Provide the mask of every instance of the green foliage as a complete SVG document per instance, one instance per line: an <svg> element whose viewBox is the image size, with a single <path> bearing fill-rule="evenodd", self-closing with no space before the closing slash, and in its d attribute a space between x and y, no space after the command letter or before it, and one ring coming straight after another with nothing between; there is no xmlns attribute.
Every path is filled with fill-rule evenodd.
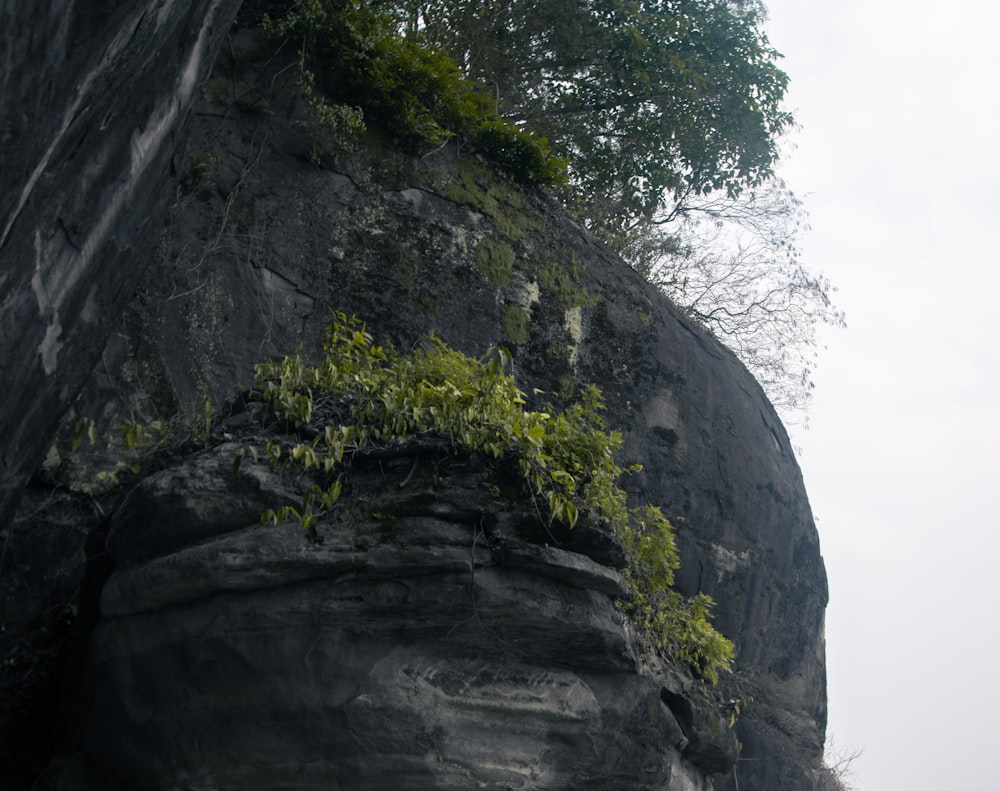
<svg viewBox="0 0 1000 791"><path fill-rule="evenodd" d="M298 0L284 18L265 22L265 30L299 42L301 86L316 116L336 128L358 129L359 117L333 113L329 101L317 98L315 83L318 78L324 93L351 107L361 108L368 119L374 120L413 147L437 146L456 136L479 147L485 156L521 179L540 184L557 184L565 179L566 162L553 156L545 138L520 129L497 114L495 100L464 76L455 61L441 49L399 34L397 22L389 13L393 4L357 2L350 0Z"/></svg>
<svg viewBox="0 0 1000 791"><path fill-rule="evenodd" d="M728 669L733 657L734 646L710 625L713 600L702 592L687 600L673 589L674 574L680 564L672 528L658 507L647 504L642 510L633 512L632 519L618 530L630 563L625 573L631 596L621 604L623 611L630 615L638 626L642 636L652 647L698 670L704 676L716 684L720 669Z"/></svg>
<svg viewBox="0 0 1000 791"><path fill-rule="evenodd" d="M366 131L363 109L332 101L316 90L316 76L309 59L307 49L310 43L308 36L303 35L300 41L298 78L296 84L309 109L310 120L300 125L310 142L310 161L315 165L319 166L327 155L335 159L353 149ZM277 21L267 16L263 19L264 31L276 36L283 37L294 35L301 27L307 28L316 13L315 3L303 3L301 8L295 9L286 17Z"/></svg>
<svg viewBox="0 0 1000 791"><path fill-rule="evenodd" d="M210 443L211 439L214 414L214 408L208 386L204 381L199 381L198 386L199 394L196 399L192 416L192 430L195 440L202 443L207 447Z"/></svg>
<svg viewBox="0 0 1000 791"><path fill-rule="evenodd" d="M514 243L523 239L526 231L544 231L545 219L538 211L532 209L516 186L498 179L484 168L477 168L474 163L466 162L451 172L449 180L440 186L441 194L454 202L466 205L487 217L503 240Z"/></svg>
<svg viewBox="0 0 1000 791"><path fill-rule="evenodd" d="M298 87L305 99L311 115L312 122L302 124L310 143L310 161L317 166L321 164L325 156L335 159L353 149L358 143L366 130L363 112L360 108L330 101L317 93L314 86L315 76L311 70L306 67L303 60L300 64L300 72Z"/></svg>
<svg viewBox="0 0 1000 791"><path fill-rule="evenodd" d="M106 431L99 431L96 422L90 416L77 419L71 433L58 440L50 447L43 465L45 472L62 481L72 490L91 495L98 495L118 488L127 477L139 474L143 465L150 456L168 445L172 435L171 426L164 420L156 419L144 422L134 421L119 421Z"/></svg>
<svg viewBox="0 0 1000 791"><path fill-rule="evenodd" d="M236 463L249 455L314 471L321 481L313 484L299 506L286 505L266 511L261 521L276 523L294 518L311 528L322 514L335 506L341 494L340 471L352 454L377 445L390 446L415 438L444 438L456 449L480 453L489 461L515 463L531 497L550 525L576 526L582 515L611 524L624 546L630 563L626 575L631 597L620 606L634 619L648 649L661 651L692 667L714 683L732 659L732 644L711 627L710 598L701 594L688 600L671 588L679 560L672 527L657 507L630 508L618 482L624 471L614 458L623 443L619 432L608 432L601 415L604 406L598 388L586 386L579 400L562 411L527 411L524 395L508 372L512 358L503 348L481 360L470 358L431 335L425 344L405 354L375 345L362 323L339 312L328 331L324 358L316 365L307 364L299 354L258 364L256 385L278 419L299 428L309 424L315 439L288 444L269 442L262 450L246 449ZM348 418L342 421L324 420L322 414Z"/></svg>
<svg viewBox="0 0 1000 791"><path fill-rule="evenodd" d="M779 57L767 40L758 9L724 0L595 0L583 3L566 0L429 0L421 4L421 39L448 50L464 68L466 75L493 89L504 117L552 141L555 148L570 155L571 202L595 226L612 232L627 228L634 218L651 215L673 196L721 191L732 196L767 179L777 156L776 139L793 121L781 107L788 77L775 65Z"/></svg>
<svg viewBox="0 0 1000 791"><path fill-rule="evenodd" d="M130 402L135 410L129 418L106 406L103 412L95 411L93 405L77 403L61 426L43 464L43 470L54 481L74 492L95 496L107 494L134 480L172 455L211 445L219 439L217 428L217 409L206 383L199 381L193 407L178 412L171 406L167 409L150 408L149 403ZM151 417L168 413L170 417ZM99 416L91 417L88 411Z"/></svg>
<svg viewBox="0 0 1000 791"><path fill-rule="evenodd" d="M548 140L525 131L506 119L496 118L483 121L474 135L474 142L479 150L488 158L497 163L522 180L539 184L560 185L568 183L566 171L569 162L567 158L553 156Z"/></svg>
<svg viewBox="0 0 1000 791"><path fill-rule="evenodd" d="M217 158L210 152L201 150L191 156L186 170L180 180L180 188L183 193L188 194L208 184L212 169L217 163Z"/></svg>
<svg viewBox="0 0 1000 791"><path fill-rule="evenodd" d="M584 269L583 265L575 251L569 249L566 256L557 261L550 261L540 265L536 269L537 279L541 289L551 294L561 302L570 307L592 307L598 301L589 294L582 284Z"/></svg>

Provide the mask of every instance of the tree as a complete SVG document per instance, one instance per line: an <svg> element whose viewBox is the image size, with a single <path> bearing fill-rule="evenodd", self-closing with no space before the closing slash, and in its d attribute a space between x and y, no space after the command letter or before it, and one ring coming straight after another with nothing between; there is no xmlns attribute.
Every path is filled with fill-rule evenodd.
<svg viewBox="0 0 1000 791"><path fill-rule="evenodd" d="M767 12L760 0L430 0L408 4L406 29L452 54L465 73L489 88L501 114L544 136L569 157L570 179L561 196L569 208L643 273L741 357L788 420L810 400L818 324L843 325L843 315L832 305L830 282L809 272L800 262L795 244L805 220L801 203L773 174L780 139L795 123L781 105L789 81L761 28Z"/></svg>
<svg viewBox="0 0 1000 791"><path fill-rule="evenodd" d="M832 302L833 287L826 278L811 273L801 262L797 245L798 236L806 227L803 205L780 179L771 179L760 187L745 192L733 200L716 194L691 203L678 202L671 211L633 228L622 252L632 265L737 354L755 376L787 422L794 422L805 410L812 396L818 325L844 326L844 315Z"/></svg>
<svg viewBox="0 0 1000 791"><path fill-rule="evenodd" d="M853 762L862 755L862 749L848 750L842 750L837 748L831 739L828 743L824 752L824 760L819 770L819 791L851 791L855 788L854 781Z"/></svg>
<svg viewBox="0 0 1000 791"><path fill-rule="evenodd" d="M776 141L793 119L781 106L788 78L776 65L778 57L760 27L761 13L757 4L710 0L433 0L409 5L410 29L450 53L468 75L492 89L501 114L545 137L570 158L571 187L565 195L570 206L596 230L618 236L638 219L649 219L679 196L722 192L731 198L768 180L777 156Z"/></svg>

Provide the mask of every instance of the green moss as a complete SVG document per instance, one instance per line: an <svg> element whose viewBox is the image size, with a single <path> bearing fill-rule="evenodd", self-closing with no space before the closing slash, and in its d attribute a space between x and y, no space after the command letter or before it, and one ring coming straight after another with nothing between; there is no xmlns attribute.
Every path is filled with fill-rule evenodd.
<svg viewBox="0 0 1000 791"><path fill-rule="evenodd" d="M510 241L520 241L524 236L524 232L511 217L509 212L503 208L501 196L496 186L489 183L491 179L480 176L483 181L482 185L470 167L459 167L452 173L452 179L445 184L441 191L444 196L453 202L465 205L486 216L491 222L500 236Z"/></svg>
<svg viewBox="0 0 1000 791"><path fill-rule="evenodd" d="M466 162L460 162L451 172L446 181L439 189L442 195L452 201L469 207L486 217L492 224L500 237L510 242L521 241L528 232L540 233L546 229L545 217L533 208L518 185L514 184L492 169Z"/></svg>
<svg viewBox="0 0 1000 791"><path fill-rule="evenodd" d="M545 352L550 371L554 375L559 372L556 378L556 393L563 402L571 400L577 388L578 383L577 378L573 370L572 355L572 348L566 340L556 337L547 344Z"/></svg>
<svg viewBox="0 0 1000 791"><path fill-rule="evenodd" d="M401 247L394 251L395 263L391 269L398 277L399 286L412 300L420 311L428 315L437 315L440 311L441 301L437 293L431 288L426 287L421 281L422 267L422 261L419 255L413 250L407 247ZM393 256L387 256L391 261Z"/></svg>
<svg viewBox="0 0 1000 791"><path fill-rule="evenodd" d="M476 262L480 269L495 286L504 286L509 282L513 274L514 264L514 253L511 247L505 242L495 240L489 237L484 237L477 246L474 253Z"/></svg>
<svg viewBox="0 0 1000 791"><path fill-rule="evenodd" d="M502 321L505 331L512 342L519 346L526 345L530 339L530 328L531 322L530 315L526 309L518 304L510 304L503 309Z"/></svg>
<svg viewBox="0 0 1000 791"><path fill-rule="evenodd" d="M536 271L536 276L542 290L569 307L591 307L597 302L580 283L583 268L574 266L572 260L562 260L564 261L543 263ZM575 262L580 263L578 257Z"/></svg>
<svg viewBox="0 0 1000 791"><path fill-rule="evenodd" d="M563 364L569 363L570 355L570 350L566 340L556 338L550 341L546 347L546 357L550 363Z"/></svg>

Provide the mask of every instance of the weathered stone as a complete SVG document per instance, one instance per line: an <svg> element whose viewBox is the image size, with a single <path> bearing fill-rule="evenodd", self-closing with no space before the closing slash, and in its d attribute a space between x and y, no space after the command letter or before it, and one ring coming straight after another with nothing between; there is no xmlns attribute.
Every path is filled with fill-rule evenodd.
<svg viewBox="0 0 1000 791"><path fill-rule="evenodd" d="M143 480L125 496L116 514L108 539L108 547L120 565L127 565L260 522L261 514L268 508L295 501L298 494L289 474L284 474L282 469L256 464L243 464L233 473L234 462L241 447L240 443L228 443L181 467L172 467L153 474Z"/></svg>
<svg viewBox="0 0 1000 791"><path fill-rule="evenodd" d="M98 360L110 332L142 276L157 242L163 215L175 182L172 173L183 123L240 4L240 0L148 0L116 6L51 0L44 2L8 2L0 6L0 50L5 54L0 76L0 334L0 373L9 386L0 405L0 523L6 523L23 486L40 464L59 421Z"/></svg>
<svg viewBox="0 0 1000 791"><path fill-rule="evenodd" d="M684 755L709 772L716 773L728 772L739 760L739 751L737 738L722 715L706 706L696 707L690 696L682 695L665 689L661 691L661 697L674 716L685 738Z"/></svg>
<svg viewBox="0 0 1000 791"><path fill-rule="evenodd" d="M563 583L602 592L612 596L620 597L626 595L626 589L620 574L597 563L582 555L552 547L532 545L524 545L519 547L509 547L504 550L503 559L505 565L545 575Z"/></svg>
<svg viewBox="0 0 1000 791"><path fill-rule="evenodd" d="M659 502L677 526L683 561L677 579L684 593L707 592L716 599L717 626L738 644L738 666L754 675L747 694L794 714L803 727L767 759L787 775L816 760L822 748L826 703L821 631L827 590L818 543L794 454L776 416L759 388L735 357L684 316L543 196L524 191L446 148L416 163L389 150L373 158L356 154L334 169L314 170L303 160L294 115L284 115L286 78L253 74L252 64L237 77L242 87L270 85L273 116L197 117L192 146L216 158L210 176L221 189L187 194L175 210L163 285L147 284L162 295L151 340L181 403L196 393L193 371L206 372L211 391L222 394L248 375L260 353L282 353L303 339L317 347L331 306L363 316L374 334L407 349L429 330L466 353L481 355L491 344L506 343L514 352L517 375L527 391L540 387L551 399L571 382L596 382L607 397L607 422L624 433L624 460L645 466L625 481L635 500ZM414 517L475 521L488 499L479 484L457 483L462 495L437 494L428 502L418 490L372 492L373 509L402 520ZM498 568L477 569L478 597L504 595L513 633L525 628L523 640L555 650L548 627L530 631L518 614L509 581L494 585ZM518 514L496 520L492 530L512 547L525 540L583 554L576 536L547 536ZM497 285L477 265L474 251L483 238L502 239L515 253L515 272L508 283ZM504 322L506 305L527 304L530 324L527 343L513 345ZM252 223L219 231L219 218L234 200L253 207ZM276 275L322 310L269 297ZM205 291L211 287L219 294L248 290L256 298L217 310ZM202 289L196 264L203 254L212 259L211 281ZM205 316L198 326L213 327L211 346L191 330L190 315ZM753 706L736 727L741 742L756 725ZM559 282L546 279L551 260L571 274ZM588 541L606 564L614 552ZM400 459L396 473L402 481L412 462ZM783 785L783 791L808 791L804 783ZM534 594L519 581L515 588L529 598ZM267 140L272 156L258 156Z"/></svg>
<svg viewBox="0 0 1000 791"><path fill-rule="evenodd" d="M611 598L622 591L617 573L575 553L547 547L489 542L481 527L420 516L400 519L388 532L369 509L348 509L319 524L312 539L296 525L257 526L215 534L177 529L196 544L142 559L124 545L123 566L108 580L102 602L105 618L92 637L90 702L87 750L105 771L128 787L305 788L438 788L661 789L669 777L672 788L704 788L705 774L726 769L703 736L661 703L662 678L641 671L626 627ZM415 492L435 484L448 501L447 484L434 483L435 476L371 469L350 474L352 492L398 487L402 475ZM172 510L178 492L156 484L129 504L128 521L114 530L158 521L162 509ZM223 445L159 473L160 480L192 481L230 457L232 447ZM205 525L217 507L195 490L183 516ZM456 460L454 479L459 492L477 478L474 460Z"/></svg>

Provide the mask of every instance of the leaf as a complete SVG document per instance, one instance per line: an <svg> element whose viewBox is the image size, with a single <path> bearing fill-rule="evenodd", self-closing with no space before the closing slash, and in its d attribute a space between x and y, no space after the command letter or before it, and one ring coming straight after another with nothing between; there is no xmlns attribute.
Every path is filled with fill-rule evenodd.
<svg viewBox="0 0 1000 791"><path fill-rule="evenodd" d="M328 490L323 495L322 500L324 507L328 509L332 508L339 499L342 492L342 485L339 479L332 483Z"/></svg>

